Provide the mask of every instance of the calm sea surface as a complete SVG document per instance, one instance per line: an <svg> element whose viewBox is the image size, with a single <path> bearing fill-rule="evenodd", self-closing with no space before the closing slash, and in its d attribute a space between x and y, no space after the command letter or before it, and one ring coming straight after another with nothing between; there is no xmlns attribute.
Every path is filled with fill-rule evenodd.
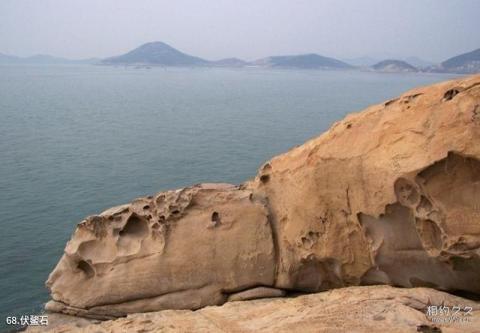
<svg viewBox="0 0 480 333"><path fill-rule="evenodd" d="M262 162L320 133L348 113L395 96L410 88L452 78L446 75L406 74L382 74L357 72L198 69L133 69L93 66L0 66L0 330L5 329L5 316L31 314L40 311L48 295L43 283L61 255L65 244L79 221L84 217L144 195L201 182L221 182L240 183L253 176Z"/></svg>

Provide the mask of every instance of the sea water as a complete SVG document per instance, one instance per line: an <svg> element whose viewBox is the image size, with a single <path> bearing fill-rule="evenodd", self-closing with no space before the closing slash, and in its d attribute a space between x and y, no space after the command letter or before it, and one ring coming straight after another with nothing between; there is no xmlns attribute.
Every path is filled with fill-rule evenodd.
<svg viewBox="0 0 480 333"><path fill-rule="evenodd" d="M5 328L5 317L38 313L49 297L43 283L62 254L63 249L78 222L88 215L99 213L108 207L128 202L137 197L203 182L225 182L238 184L254 176L258 167L266 160L318 135L347 114L393 97L411 88L452 78L446 75L420 74L384 74L355 71L309 71L242 69L192 69L112 67L85 65L81 66L0 66L0 330Z"/></svg>

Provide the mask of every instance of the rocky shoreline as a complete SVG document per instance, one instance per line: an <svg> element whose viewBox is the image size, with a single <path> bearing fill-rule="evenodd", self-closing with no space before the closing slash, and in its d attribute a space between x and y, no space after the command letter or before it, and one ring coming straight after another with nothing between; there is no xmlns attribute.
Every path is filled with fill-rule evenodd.
<svg viewBox="0 0 480 333"><path fill-rule="evenodd" d="M325 133L265 163L254 179L238 186L226 184L202 184L141 198L87 218L78 225L61 259L47 281L53 299L45 305L48 311L102 320L128 317L75 328L68 324L58 331L130 332L130 325L138 331L178 332L323 331L405 331L410 328L451 331L474 332L478 326L479 304L435 290L480 294L480 75L411 90L397 98L348 116L335 124ZM434 299L443 304L471 304L470 322L433 324L424 313ZM279 296L292 292L317 293L300 297L237 302L232 301ZM417 289L395 289L387 286L351 287L378 284ZM352 307L355 319L347 310ZM335 309L324 313L324 307Z"/></svg>
<svg viewBox="0 0 480 333"><path fill-rule="evenodd" d="M133 314L116 320L96 321L56 314L50 316L50 325L47 331L54 332L114 333L119 332L188 332L203 333L292 332L394 332L422 332L426 333L441 332L453 332L472 333L477 332L480 325L480 304L442 292L427 288L402 289L385 286L368 286L364 287L350 287L294 297L229 302L221 306L209 306L196 311L186 310L167 310L155 312ZM433 308L437 310L441 307L451 309L458 306L463 310L455 314L429 315ZM33 327L26 331L30 333L43 332L47 330ZM465 308L472 311L468 315Z"/></svg>

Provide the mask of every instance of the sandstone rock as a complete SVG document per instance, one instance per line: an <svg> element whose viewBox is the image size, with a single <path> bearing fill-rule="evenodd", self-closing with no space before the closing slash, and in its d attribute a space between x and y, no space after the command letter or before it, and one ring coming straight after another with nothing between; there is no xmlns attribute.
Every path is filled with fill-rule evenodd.
<svg viewBox="0 0 480 333"><path fill-rule="evenodd" d="M50 319L51 325L46 328L28 328L27 333L44 332L80 332L84 333L151 332L239 333L258 332L274 333L309 332L332 332L381 333L428 332L459 333L477 332L480 325L480 304L428 288L401 289L384 286L369 286L367 287L350 287L292 298L268 299L240 302L229 302L222 306L210 306L196 311L174 310L129 315L128 317L85 326L61 323L56 323L54 317ZM454 315L428 316L428 306L459 307L463 310ZM472 308L471 316L465 312L466 308ZM455 322L448 322L449 318L457 318Z"/></svg>
<svg viewBox="0 0 480 333"><path fill-rule="evenodd" d="M370 107L360 113L350 115L333 125L329 131L284 154L274 158L263 166L255 180L245 186L254 192L254 197L267 198L277 251L277 275L275 287L308 291L322 290L349 285L383 283L408 287L429 286L444 290L462 290L480 294L480 116L480 75L411 90L392 101Z"/></svg>
<svg viewBox="0 0 480 333"><path fill-rule="evenodd" d="M53 301L47 303L46 310L97 318L107 318L123 316L129 313L151 311L168 308L177 309L196 309L207 305L220 304L226 301L228 294L259 285L274 285L275 254L267 210L264 203L251 197L251 191L224 184L204 184L180 190L161 193L151 197L138 199L129 204L110 209L97 216L93 216L80 223L72 238L66 246L64 255L47 281L47 286L51 289Z"/></svg>
<svg viewBox="0 0 480 333"><path fill-rule="evenodd" d="M119 317L130 313L174 309L196 309L209 305L222 305L230 295L260 286L297 291L311 292L358 284L388 284L407 287L428 286L443 290L480 293L480 75L409 91L396 99L369 108L334 124L326 133L264 164L254 179L238 187L222 184L205 184L135 200L130 204L114 208L81 222L65 249L65 253L47 281L53 300L46 305L48 310L97 318Z"/></svg>

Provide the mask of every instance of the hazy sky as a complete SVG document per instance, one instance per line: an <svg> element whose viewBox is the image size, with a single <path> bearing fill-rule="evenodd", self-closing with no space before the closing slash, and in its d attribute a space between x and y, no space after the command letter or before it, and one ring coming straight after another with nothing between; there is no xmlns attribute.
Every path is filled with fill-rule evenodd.
<svg viewBox="0 0 480 333"><path fill-rule="evenodd" d="M156 0L0 0L0 52L25 56L41 53L73 58L102 57L120 54L148 41L163 41L187 53L211 59L235 56L249 60L270 55L293 54L312 52L334 57L347 58L368 55L383 57L417 56L430 60L438 61L480 47L480 0L325 0L307 1L295 0Z"/></svg>

